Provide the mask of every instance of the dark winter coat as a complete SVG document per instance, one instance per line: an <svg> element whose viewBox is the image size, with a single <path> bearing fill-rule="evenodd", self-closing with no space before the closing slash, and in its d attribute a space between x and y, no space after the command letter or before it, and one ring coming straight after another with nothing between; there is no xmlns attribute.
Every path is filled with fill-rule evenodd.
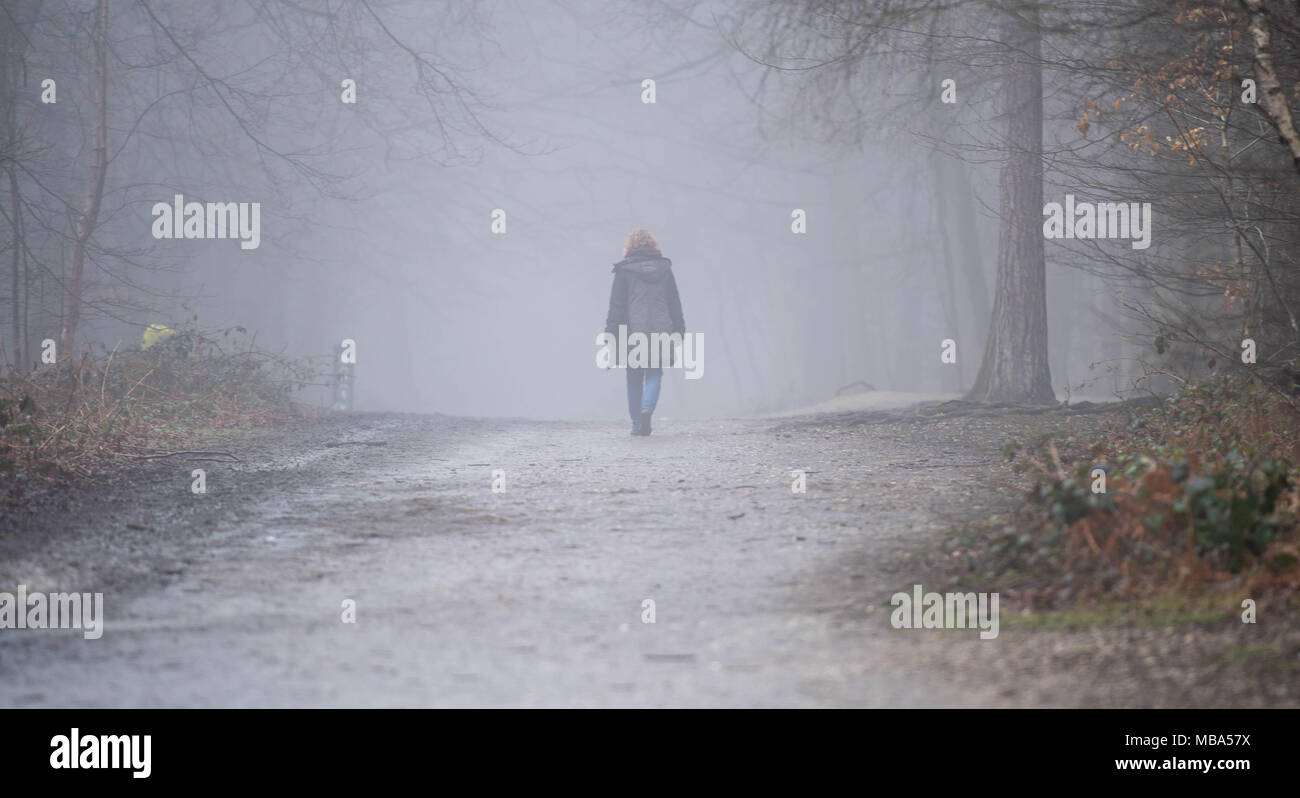
<svg viewBox="0 0 1300 798"><path fill-rule="evenodd" d="M617 335L621 324L627 324L628 333L685 333L685 326L679 294L671 268L671 261L653 249L633 249L625 259L614 265L613 272L615 276L611 292L605 332Z"/></svg>

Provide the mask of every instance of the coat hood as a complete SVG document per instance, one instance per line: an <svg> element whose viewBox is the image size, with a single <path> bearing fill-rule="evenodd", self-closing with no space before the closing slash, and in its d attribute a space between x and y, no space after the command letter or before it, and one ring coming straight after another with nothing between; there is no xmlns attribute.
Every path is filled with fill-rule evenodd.
<svg viewBox="0 0 1300 798"><path fill-rule="evenodd" d="M641 254L637 253L615 264L613 270L616 274L621 272L633 277L651 282L658 282L663 280L668 274L671 267L671 260L657 254Z"/></svg>

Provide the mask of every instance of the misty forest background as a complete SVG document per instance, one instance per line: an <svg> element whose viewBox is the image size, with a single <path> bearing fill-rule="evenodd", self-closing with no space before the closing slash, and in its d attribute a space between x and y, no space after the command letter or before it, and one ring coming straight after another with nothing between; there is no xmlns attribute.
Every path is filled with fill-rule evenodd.
<svg viewBox="0 0 1300 798"><path fill-rule="evenodd" d="M670 374L663 414L700 417L773 411L815 404L849 385L1017 402L1110 397L1234 370L1289 391L1298 349L1300 149L1293 112L1300 103L1300 14L1285 0L1022 2L1017 0L717 2L457 2L366 0L4 0L0 2L1 342L11 376L40 370L41 341L54 338L64 364L139 348L144 327L161 322L221 348L324 363L342 338L357 341L356 409L607 419L621 414L622 381L593 366L614 264L629 229L649 227L674 263L689 330L705 334L705 378L687 383ZM1134 250L1127 241L1043 241L1042 204L1072 194L1080 201L1152 202L1152 246ZM154 240L149 209L178 193L195 202L261 202L261 247L244 251L235 240ZM956 340L957 363L940 363L940 341ZM1242 339L1256 340L1258 363L1241 363ZM807 211L807 234L791 233L793 209ZM507 212L507 234L491 233L491 212ZM341 102L342 80L356 81L356 104ZM42 102L44 80L56 81L57 102ZM323 404L329 395L319 384L300 395ZM656 80L654 104L642 102L644 79ZM955 103L942 102L943 80L953 80ZM1256 102L1242 101L1250 78Z"/></svg>

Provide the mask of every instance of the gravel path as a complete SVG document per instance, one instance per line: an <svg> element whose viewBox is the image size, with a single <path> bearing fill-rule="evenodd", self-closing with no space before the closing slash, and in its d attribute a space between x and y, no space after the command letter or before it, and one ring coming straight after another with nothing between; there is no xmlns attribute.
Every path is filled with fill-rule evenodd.
<svg viewBox="0 0 1300 798"><path fill-rule="evenodd" d="M860 412L741 420L658 422L653 437L632 438L622 424L464 419L438 416L346 415L302 420L238 450L240 464L189 463L182 456L146 463L106 482L34 491L25 507L0 514L0 590L103 592L107 622L102 639L86 641L77 630L0 630L0 706L1257 706L1295 705L1300 630L1274 621L1220 628L1011 630L984 642L975 630L899 631L888 626L889 596L923 579L912 553L938 544L956 523L1014 507L1019 496L996 451L1012 427L998 416L928 420ZM190 493L190 471L206 467L208 494ZM792 493L793 468L807 471L807 493ZM344 600L355 601L355 623L342 622ZM497 469L504 471L505 491L492 491Z"/></svg>
<svg viewBox="0 0 1300 798"><path fill-rule="evenodd" d="M634 438L616 424L478 420L393 415L339 417L310 422L240 452L242 465L158 461L110 485L67 488L48 498L41 513L6 521L3 589L104 591L107 622L103 638L85 641L76 631L8 630L0 631L0 706L663 706L933 705L962 702L939 681L881 666L889 629L878 612L844 613L867 596L882 602L903 578L887 569L901 551L938 534L950 520L940 509L966 507L980 494L981 455L955 442L925 450L885 428L788 427L776 420L661 422L651 438ZM189 491L192 467L207 467L207 495ZM795 467L809 472L805 495L790 490ZM356 601L356 623L341 622L346 599ZM491 490L495 469L504 470L505 491ZM654 623L646 623L645 600L654 601Z"/></svg>

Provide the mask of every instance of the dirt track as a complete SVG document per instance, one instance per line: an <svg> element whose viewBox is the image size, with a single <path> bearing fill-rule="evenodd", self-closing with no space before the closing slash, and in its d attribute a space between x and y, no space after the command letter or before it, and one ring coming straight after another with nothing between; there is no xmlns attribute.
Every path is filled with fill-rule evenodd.
<svg viewBox="0 0 1300 798"><path fill-rule="evenodd" d="M996 463L994 435L969 434L975 425L856 423L847 416L659 423L651 438L631 438L621 424L352 415L307 421L237 450L241 464L189 463L182 456L136 468L109 484L75 486L36 497L40 512L7 512L0 540L0 589L103 591L107 620L103 638L85 641L78 631L0 630L0 706L732 706L1182 703L1212 703L1193 685L1147 694L1140 674L1111 690L1103 673L1079 681L1072 674L1087 667L1088 644L1034 679L998 679L998 657L1019 659L1060 639L1011 634L980 642L975 631L917 632L894 630L887 624L889 594L914 581L905 552L936 543L953 523L1016 502ZM207 495L190 493L190 469L207 467ZM808 470L807 494L791 493L791 469ZM974 654L985 672L963 676L955 663ZM356 601L356 624L340 620L346 599ZM492 492L492 470L505 470L506 491ZM643 623L643 601L655 601L655 623Z"/></svg>

